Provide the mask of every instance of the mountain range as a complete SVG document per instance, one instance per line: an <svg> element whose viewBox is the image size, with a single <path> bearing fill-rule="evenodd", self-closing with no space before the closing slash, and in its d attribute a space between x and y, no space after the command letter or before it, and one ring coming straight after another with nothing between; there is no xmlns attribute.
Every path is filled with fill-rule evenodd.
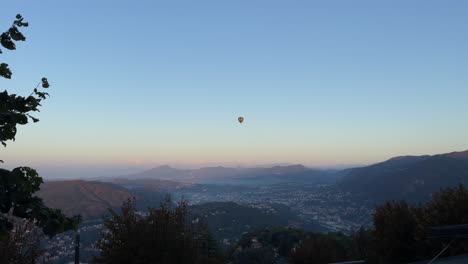
<svg viewBox="0 0 468 264"><path fill-rule="evenodd" d="M323 184L341 191L349 192L359 198L377 203L392 199L418 202L430 199L431 195L442 188L453 187L462 184L468 186L468 151L435 155L411 156L395 157L383 162L363 167L347 169L339 171L330 171L310 169L301 165L279 166L268 168L236 168L214 167L185 170L163 166L140 173L112 178L106 178L101 181L86 181L80 180L47 182L41 185L41 190L38 194L48 206L61 209L68 214L80 214L86 219L100 218L110 208L118 208L125 199L135 197L142 207L157 206L166 193L171 193L174 189L184 188L199 184L235 185L248 184L260 186L272 184L294 183L314 185Z"/></svg>
<svg viewBox="0 0 468 264"><path fill-rule="evenodd" d="M318 170L305 167L301 165L276 166L268 168L239 168L211 167L188 170L175 169L168 166L163 166L136 174L123 176L127 179L147 179L171 181L194 184L224 184L241 185L245 184L256 185L263 185L296 182L307 184L325 184L332 185L343 191L350 192L360 197L378 202L391 199L405 199L413 201L424 201L430 198L431 194L443 188L455 186L461 184L468 185L468 150L466 151L434 155L410 156L401 156L392 158L386 161L368 166L347 169L339 171Z"/></svg>
<svg viewBox="0 0 468 264"><path fill-rule="evenodd" d="M176 182L190 184L210 183L213 184L245 184L258 182L273 183L296 181L321 182L328 182L334 176L327 171L308 168L302 165L277 166L265 168L240 168L218 167L207 167L196 169L178 169L165 165L135 174L120 176L116 178L121 179L149 179ZM102 179L106 181L115 181L115 179Z"/></svg>
<svg viewBox="0 0 468 264"><path fill-rule="evenodd" d="M337 185L340 189L352 192L365 198L377 201L395 199L401 200L402 199L413 201L424 201L430 198L432 193L438 191L442 188L453 187L459 184L468 185L468 151L463 151L437 155L411 156L405 156L397 157L370 166L345 170L340 172L341 178Z"/></svg>

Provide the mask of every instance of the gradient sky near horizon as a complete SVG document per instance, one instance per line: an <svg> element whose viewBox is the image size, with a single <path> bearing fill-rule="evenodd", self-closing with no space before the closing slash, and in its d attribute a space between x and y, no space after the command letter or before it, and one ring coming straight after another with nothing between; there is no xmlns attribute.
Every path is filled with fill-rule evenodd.
<svg viewBox="0 0 468 264"><path fill-rule="evenodd" d="M160 164L187 166L299 163L315 167L330 167L351 164L368 164L400 155L434 154L468 149L468 2L464 1L225 1L90 1L27 1L21 0L2 3L0 29L7 30L17 13L21 13L31 25L23 31L28 40L18 45L17 51L1 54L0 60L9 64L14 74L12 80L0 80L0 87L26 95L44 75L49 78L51 97L38 115L42 122L20 128L16 142L10 142L1 157L9 166L20 165L68 167L149 167ZM244 116L247 120L241 126L236 122L237 116Z"/></svg>

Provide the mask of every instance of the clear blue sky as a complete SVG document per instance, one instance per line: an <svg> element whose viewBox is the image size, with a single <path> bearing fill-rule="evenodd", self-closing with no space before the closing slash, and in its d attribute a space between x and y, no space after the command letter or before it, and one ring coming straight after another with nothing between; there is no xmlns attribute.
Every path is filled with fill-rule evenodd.
<svg viewBox="0 0 468 264"><path fill-rule="evenodd" d="M2 31L8 28L17 13L21 13L31 24L24 32L28 39L17 50L0 55L1 61L9 63L14 73L13 81L0 80L0 87L26 95L43 75L49 78L52 96L39 115L40 123L21 128L16 140L2 151L2 158L9 164L77 166L150 166L167 163L175 165L301 163L311 166L332 166L346 164L365 164L404 154L429 154L468 149L468 2L464 1L204 1L47 1L20 1L2 3L0 26ZM237 125L236 118L245 115L246 123Z"/></svg>

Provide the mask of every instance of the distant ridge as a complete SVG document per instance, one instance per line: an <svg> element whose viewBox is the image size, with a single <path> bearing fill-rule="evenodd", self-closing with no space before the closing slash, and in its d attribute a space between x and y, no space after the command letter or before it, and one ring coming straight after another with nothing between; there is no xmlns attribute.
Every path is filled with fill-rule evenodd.
<svg viewBox="0 0 468 264"><path fill-rule="evenodd" d="M410 163L415 161L419 161L431 157L430 155L414 156L407 155L409 156L399 156L388 159L387 162L397 162Z"/></svg>
<svg viewBox="0 0 468 264"><path fill-rule="evenodd" d="M199 183L214 180L231 179L252 178L272 176L291 175L301 173L314 173L318 170L309 169L302 165L275 166L268 168L232 168L219 166L215 167L204 167L197 169L179 169L173 168L167 165L157 167L140 173L122 176L117 177L124 179L154 179L190 183Z"/></svg>
<svg viewBox="0 0 468 264"><path fill-rule="evenodd" d="M468 186L468 151L462 151L443 154L418 156L404 156L392 158L386 161L365 167L348 169L338 184L338 187L344 190L350 191L365 198L378 201L392 199L406 199L416 201L423 201L429 199L431 194L443 188L456 186L461 183Z"/></svg>
<svg viewBox="0 0 468 264"><path fill-rule="evenodd" d="M444 155L446 155L446 156L458 159L468 159L468 150L466 151L456 152L452 152Z"/></svg>

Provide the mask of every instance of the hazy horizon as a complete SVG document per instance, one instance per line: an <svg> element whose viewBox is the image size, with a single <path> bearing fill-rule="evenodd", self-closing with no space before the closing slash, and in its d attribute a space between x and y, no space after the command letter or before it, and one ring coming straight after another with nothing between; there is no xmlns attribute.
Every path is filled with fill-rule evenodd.
<svg viewBox="0 0 468 264"><path fill-rule="evenodd" d="M60 2L47 0L39 2L15 1L2 5L0 27L7 29L18 12L32 25L24 30L28 41L18 44L18 51L1 54L14 73L12 80L0 80L0 85L18 94L27 94L44 75L49 79L51 97L38 115L40 123L20 127L15 141L1 151L6 166L29 165L50 174L68 173L71 167L74 175L139 168L147 168L165 164L192 167L212 165L254 166L260 164L290 163L320 168L350 167L375 163L395 156L436 154L468 149L468 122L460 122L460 118L468 115L468 34L459 34L466 31L468 3L423 1L380 3L373 1L355 1L338 5L329 3L263 1L255 2L183 1L179 3L142 1L137 4L123 1L92 1ZM246 118L242 125L237 122L238 115Z"/></svg>
<svg viewBox="0 0 468 264"><path fill-rule="evenodd" d="M283 163L261 164L255 164L247 165L227 163L220 164L218 163L210 163L194 165L186 164L162 163L161 164L124 166L120 165L109 166L95 165L84 165L80 166L74 165L64 165L60 166L54 165L29 164L28 162L27 166L32 166L46 179L78 179L125 176L145 171L163 166L169 166L178 169L196 169L210 167L215 167L244 168L265 168L277 166L281 166L302 165L308 168L315 169L321 169L325 170L329 169L333 170L364 166L370 164L345 164L334 166L328 166L324 167L312 166L296 163ZM12 169L18 166L23 166L26 164L6 164L5 168Z"/></svg>
<svg viewBox="0 0 468 264"><path fill-rule="evenodd" d="M5 164L5 168L12 169L18 166L33 166L45 180L66 179L83 179L107 177L116 177L130 175L142 172L163 166L167 166L178 169L196 169L212 167L243 168L268 168L276 166L284 166L301 165L311 169L328 170L340 170L367 166L386 161L392 158L403 156L419 156L410 154L403 154L390 157L370 163L356 164L340 164L328 166L318 166L311 163L307 164L299 163L286 163L250 164L220 163L186 164L166 162L168 163L122 165L100 165L96 164L78 165L62 165L36 164L31 162L25 163L16 163ZM468 150L456 150L442 153L427 153L419 155L435 155Z"/></svg>

